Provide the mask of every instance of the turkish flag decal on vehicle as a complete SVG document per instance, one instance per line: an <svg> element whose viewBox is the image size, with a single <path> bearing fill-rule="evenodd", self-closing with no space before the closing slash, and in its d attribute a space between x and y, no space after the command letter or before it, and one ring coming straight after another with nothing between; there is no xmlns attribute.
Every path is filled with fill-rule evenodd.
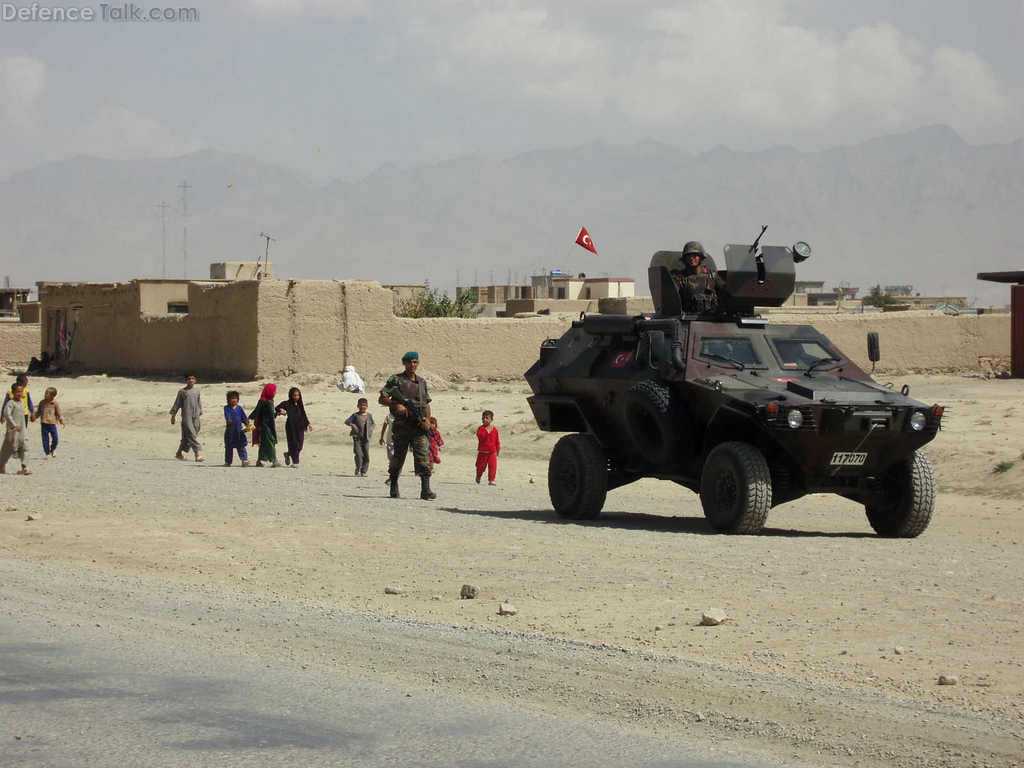
<svg viewBox="0 0 1024 768"><path fill-rule="evenodd" d="M611 367L619 368L624 367L629 363L633 355L633 350L627 350L618 353L613 359L611 363Z"/></svg>

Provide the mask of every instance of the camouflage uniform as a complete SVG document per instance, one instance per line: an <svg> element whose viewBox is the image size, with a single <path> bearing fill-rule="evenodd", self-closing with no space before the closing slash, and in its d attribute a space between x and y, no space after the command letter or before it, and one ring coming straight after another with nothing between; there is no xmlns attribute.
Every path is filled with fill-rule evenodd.
<svg viewBox="0 0 1024 768"><path fill-rule="evenodd" d="M391 426L394 445L394 452L390 460L389 473L391 477L398 477L402 470L408 450L412 448L415 472L422 477L430 477L432 468L429 456L429 441L426 432L408 416L400 416L392 405L391 410ZM415 382L405 371L389 377L380 394L401 403L410 400L419 407L421 414L430 401L425 380L417 375Z"/></svg>
<svg viewBox="0 0 1024 768"><path fill-rule="evenodd" d="M714 314L718 308L718 290L723 284L716 271L705 266L706 254L700 242L690 241L684 248L682 257L683 269L671 270L672 277L680 293L683 312L687 314ZM695 267L688 264L685 257L692 253L700 253L701 263Z"/></svg>

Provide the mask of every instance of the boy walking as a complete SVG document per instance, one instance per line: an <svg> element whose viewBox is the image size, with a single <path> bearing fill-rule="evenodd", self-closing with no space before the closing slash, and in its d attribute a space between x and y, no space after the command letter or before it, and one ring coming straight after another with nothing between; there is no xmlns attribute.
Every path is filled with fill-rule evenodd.
<svg viewBox="0 0 1024 768"><path fill-rule="evenodd" d="M5 393L3 404L0 408L5 407L11 399L13 399L14 386L19 386L23 389L22 396L23 408L26 416L30 416L34 411L32 399L28 391L28 376L25 374L20 374L16 377L15 382L7 393Z"/></svg>
<svg viewBox="0 0 1024 768"><path fill-rule="evenodd" d="M175 458L185 460L184 454L190 450L194 452L196 462L201 462L205 459L200 455L201 447L198 438L202 409L199 390L195 386L197 378L193 375L188 375L185 380L185 387L178 391L176 399L170 410L170 419L172 426L176 421L176 414L181 410L181 439Z"/></svg>
<svg viewBox="0 0 1024 768"><path fill-rule="evenodd" d="M41 435L44 454L47 458L55 456L55 451L58 444L58 437L57 424L65 426L60 405L56 402L57 388L49 387L45 390L44 397L31 417L33 421L39 419L41 423Z"/></svg>
<svg viewBox="0 0 1024 768"><path fill-rule="evenodd" d="M368 412L368 399L359 397L357 404L358 410L346 419L345 424L349 426L353 442L355 469L355 476L366 476L369 465L369 443L372 438L375 425L373 415Z"/></svg>
<svg viewBox="0 0 1024 768"><path fill-rule="evenodd" d="M0 451L0 474L6 474L6 465L11 457L17 457L21 463L21 469L17 474L26 475L32 474L26 463L27 444L26 431L28 420L25 416L22 386L15 384L11 391L11 397L4 405L2 409L2 417L6 430L5 436Z"/></svg>
<svg viewBox="0 0 1024 768"><path fill-rule="evenodd" d="M244 410L239 404L239 392L230 390L227 394L227 403L224 407L224 413L226 424L224 437L225 451L225 466L231 466L233 461L235 451L237 451L242 467L249 467L246 445L247 441L246 430L249 423Z"/></svg>
<svg viewBox="0 0 1024 768"><path fill-rule="evenodd" d="M477 429L478 451L476 463L476 483L480 484L485 468L488 474L488 484L494 487L496 478L497 458L501 448L499 436L497 428L493 426L493 411L485 410L482 414L482 425Z"/></svg>

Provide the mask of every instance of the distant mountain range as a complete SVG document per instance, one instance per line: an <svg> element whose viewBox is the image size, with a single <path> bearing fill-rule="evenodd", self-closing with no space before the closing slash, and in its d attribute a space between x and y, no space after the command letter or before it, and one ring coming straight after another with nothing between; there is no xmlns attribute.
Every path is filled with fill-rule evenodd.
<svg viewBox="0 0 1024 768"><path fill-rule="evenodd" d="M295 173L242 156L207 150L176 158L123 161L79 157L19 173L0 183L3 271L21 286L40 280L114 281L162 274L160 202L166 200L166 273L173 277L183 275L183 226L188 226L188 276L206 277L210 261L253 260L263 251L262 231L275 236L270 253L279 277L376 279L383 282L418 283L427 279L440 287L521 279L543 268L635 277L646 294L646 266L651 253L699 238L716 255L724 243L749 241L767 223L766 242L787 244L805 238L816 251L798 277L859 285L910 283L924 294L943 293L976 297L983 303L1008 303L1007 288L975 281L976 272L1024 268L1019 246L1024 205L1024 142L987 146L970 146L948 127L935 126L814 153L783 147L743 153L721 147L693 156L654 141L624 147L599 143L568 149L539 150L503 159L473 156L407 169L385 166L363 179L317 185ZM572 244L581 224L588 227L598 248L597 257ZM182 215L180 183L188 180L187 218Z"/></svg>

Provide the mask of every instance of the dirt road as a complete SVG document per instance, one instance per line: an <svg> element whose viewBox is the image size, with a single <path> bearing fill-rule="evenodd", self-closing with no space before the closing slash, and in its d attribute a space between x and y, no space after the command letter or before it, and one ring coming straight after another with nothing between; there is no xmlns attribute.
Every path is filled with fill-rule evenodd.
<svg viewBox="0 0 1024 768"><path fill-rule="evenodd" d="M411 476L399 501L386 499L382 449L373 455L370 478L351 478L351 446L340 425L356 404L326 377L299 376L313 428L300 470L220 468L219 411L227 385L203 385L207 464L175 462L176 434L166 416L175 383L86 377L56 381L69 421L57 458L43 462L36 442L32 477L3 477L4 501L0 508L0 556L30 571L32 563L82 570L83 578L126 577L183 594L204 592L284 603L303 612L303 629L288 641L289 654L328 664L316 641L325 613L381 617L375 640L389 648L385 664L370 644L355 647L343 664L363 675L545 713L568 713L668 737L695 740L740 758L810 765L1008 765L1024 760L1024 536L1020 500L1024 487L1024 383L948 376L901 378L918 398L948 406L947 427L929 449L941 492L932 527L916 541L875 538L859 506L819 495L772 510L764 536L712 536L694 494L667 483L645 480L610 493L605 513L594 523L562 523L548 510L545 461L555 438L534 428L520 383L436 383L433 407L448 445L436 480L437 502L420 502ZM497 488L472 483L473 433L482 407L493 408L504 445ZM451 643L388 645L394 629L407 624L460 630ZM479 639L491 632L510 639L511 653L481 652ZM718 627L698 627L702 610L723 608L731 619ZM219 625L210 630L211 650L230 639ZM480 587L477 600L458 599L464 582ZM252 407L258 386L242 384L243 404ZM515 604L516 616L497 616L499 600ZM958 685L937 686L938 675L956 675ZM38 397L47 382L34 378L29 389ZM216 617L228 628L230 610Z"/></svg>

